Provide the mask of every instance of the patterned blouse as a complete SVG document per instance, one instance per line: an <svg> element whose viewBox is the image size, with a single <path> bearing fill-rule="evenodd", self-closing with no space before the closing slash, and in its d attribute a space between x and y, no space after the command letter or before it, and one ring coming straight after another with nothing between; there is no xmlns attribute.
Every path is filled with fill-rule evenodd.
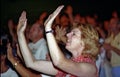
<svg viewBox="0 0 120 77"><path fill-rule="evenodd" d="M96 68L97 70L97 68L94 61L89 57L91 56L84 55L86 56L81 56L83 55L79 56L76 58L72 58L71 57L72 61L77 62L85 62L93 64ZM55 76L58 77L78 77L64 72L62 71L58 71L57 75ZM96 77L98 77L98 71L96 71Z"/></svg>

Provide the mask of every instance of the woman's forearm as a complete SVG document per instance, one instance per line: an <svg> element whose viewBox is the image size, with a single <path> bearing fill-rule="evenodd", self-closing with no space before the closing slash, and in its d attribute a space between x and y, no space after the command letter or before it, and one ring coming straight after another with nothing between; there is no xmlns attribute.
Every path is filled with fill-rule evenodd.
<svg viewBox="0 0 120 77"><path fill-rule="evenodd" d="M26 40L24 34L25 33L19 33L18 36L18 41L20 46L21 52L23 56L26 66L28 66L29 67L32 63L33 65L33 62L34 60L32 55L27 45Z"/></svg>
<svg viewBox="0 0 120 77"><path fill-rule="evenodd" d="M48 74L53 75L55 75L57 71L58 70L54 69L53 64L52 66L52 62L46 61L42 61L38 60L40 61L35 60L33 56L32 55L32 54L29 49L26 43L25 37L24 34L20 34L19 36L18 34L18 39L20 46L23 57L25 62L26 66L37 71ZM51 70L48 70L49 69Z"/></svg>
<svg viewBox="0 0 120 77"><path fill-rule="evenodd" d="M63 54L58 46L54 36L51 30L52 28L52 24L57 15L58 15L64 6L62 5L58 7L48 18L45 22L44 24L45 26L46 36L48 44L49 50L50 50L50 54L52 58L54 64L59 67L59 64L62 64L60 63L65 61L65 58Z"/></svg>
<svg viewBox="0 0 120 77"><path fill-rule="evenodd" d="M60 62L64 62L65 58L63 54L58 46L54 36L53 33L47 33L46 35L49 49L50 50L50 54L55 65L58 65L62 63Z"/></svg>

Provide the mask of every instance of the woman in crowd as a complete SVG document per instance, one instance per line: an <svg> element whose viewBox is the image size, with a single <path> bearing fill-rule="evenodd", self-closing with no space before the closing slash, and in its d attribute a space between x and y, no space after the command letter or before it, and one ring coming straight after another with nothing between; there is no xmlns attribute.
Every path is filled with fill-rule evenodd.
<svg viewBox="0 0 120 77"><path fill-rule="evenodd" d="M76 28L74 25L74 27L71 31L71 32L67 34L67 38L66 49L70 51L69 52L73 53L71 59L66 58L63 54L56 42L52 29L52 24L54 20L59 13L62 9L65 6L59 6L55 11L55 12L51 14L47 20L46 20L44 25L45 25L46 36L50 53L50 54L52 61L51 63L51 61L35 60L30 51L27 45L24 33L26 27L27 21L26 17L26 13L24 10L22 13L20 19L19 17L19 22L17 28L18 41L19 41L21 51L25 62L27 67L31 68L37 71L52 75L56 75L56 77L98 77L97 70L95 63L96 57L98 54L99 49L98 44L98 33L91 27L93 26L87 25L76 25Z"/></svg>

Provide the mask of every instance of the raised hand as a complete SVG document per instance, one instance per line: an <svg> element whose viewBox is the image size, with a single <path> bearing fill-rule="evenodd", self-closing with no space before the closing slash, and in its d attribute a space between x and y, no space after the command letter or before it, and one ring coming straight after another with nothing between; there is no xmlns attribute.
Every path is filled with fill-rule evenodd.
<svg viewBox="0 0 120 77"><path fill-rule="evenodd" d="M60 6L50 15L49 16L47 20L46 20L44 24L45 26L45 30L51 29L52 24L57 15L58 15L64 6L62 5Z"/></svg>
<svg viewBox="0 0 120 77"><path fill-rule="evenodd" d="M66 43L66 35L65 37L66 33L66 28L61 28L63 27L56 26L55 30L56 34L56 40L59 41L63 41L61 42Z"/></svg>
<svg viewBox="0 0 120 77"><path fill-rule="evenodd" d="M23 11L19 19L19 20L17 28L17 33L23 33L25 30L27 23L26 13L27 12Z"/></svg>
<svg viewBox="0 0 120 77"><path fill-rule="evenodd" d="M73 9L71 5L68 5L65 11L68 15L72 15L73 11Z"/></svg>
<svg viewBox="0 0 120 77"><path fill-rule="evenodd" d="M14 27L13 20L11 18L8 22L8 27L10 31L12 31Z"/></svg>
<svg viewBox="0 0 120 77"><path fill-rule="evenodd" d="M9 60L14 58L12 51L12 46L11 48L10 42L7 46L7 56Z"/></svg>

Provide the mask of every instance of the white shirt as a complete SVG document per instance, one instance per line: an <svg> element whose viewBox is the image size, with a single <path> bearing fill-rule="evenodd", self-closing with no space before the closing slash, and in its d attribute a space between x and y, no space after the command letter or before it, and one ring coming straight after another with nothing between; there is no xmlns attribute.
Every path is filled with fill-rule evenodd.
<svg viewBox="0 0 120 77"><path fill-rule="evenodd" d="M28 46L32 52L32 53L35 58L35 59L40 60L41 59L46 60L46 55L48 52L48 48L46 42L47 41L43 38L41 39L34 44L35 43L29 43Z"/></svg>
<svg viewBox="0 0 120 77"><path fill-rule="evenodd" d="M34 44L35 43L29 43L28 46L32 52L32 53L35 58L35 59L40 60L40 59L45 60L46 60L46 54L48 54L48 49L46 41L44 38L41 38L41 39ZM50 76L42 74L41 73L42 77L50 77Z"/></svg>
<svg viewBox="0 0 120 77"><path fill-rule="evenodd" d="M98 58L96 62L96 65L99 71L101 65L104 61L106 57L106 53L104 52L106 52L104 48L102 46L100 50L102 51L101 52L98 56Z"/></svg>
<svg viewBox="0 0 120 77"><path fill-rule="evenodd" d="M1 77L19 77L17 73L10 68L6 71L7 72L1 73Z"/></svg>

